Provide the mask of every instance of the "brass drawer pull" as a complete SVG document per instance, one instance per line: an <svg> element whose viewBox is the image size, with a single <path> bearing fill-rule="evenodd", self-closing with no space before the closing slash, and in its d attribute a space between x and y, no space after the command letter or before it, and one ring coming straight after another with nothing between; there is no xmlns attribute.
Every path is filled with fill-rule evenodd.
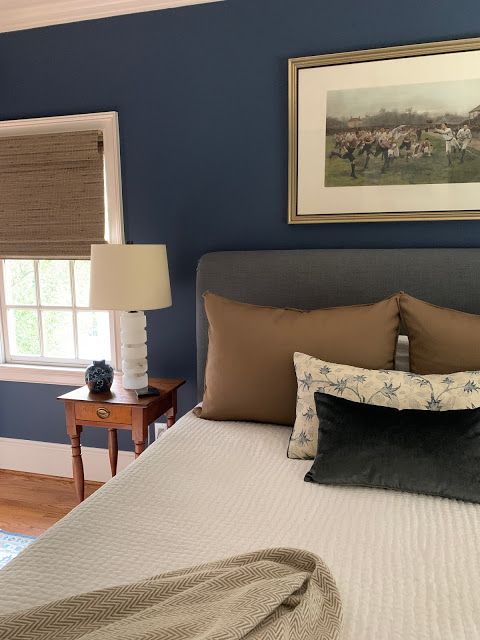
<svg viewBox="0 0 480 640"><path fill-rule="evenodd" d="M97 409L96 413L99 418L103 419L107 419L110 415L111 411L107 409L101 407Z"/></svg>

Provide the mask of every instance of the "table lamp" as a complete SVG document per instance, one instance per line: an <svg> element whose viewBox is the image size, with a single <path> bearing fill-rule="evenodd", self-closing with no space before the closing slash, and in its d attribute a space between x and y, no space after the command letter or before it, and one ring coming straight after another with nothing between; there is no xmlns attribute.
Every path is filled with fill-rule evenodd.
<svg viewBox="0 0 480 640"><path fill-rule="evenodd" d="M123 379L123 387L139 392L148 389L147 339L145 310L167 308L172 305L166 245L156 245L128 244L124 245L105 244L91 246L90 308L97 310L120 310L121 348Z"/></svg>

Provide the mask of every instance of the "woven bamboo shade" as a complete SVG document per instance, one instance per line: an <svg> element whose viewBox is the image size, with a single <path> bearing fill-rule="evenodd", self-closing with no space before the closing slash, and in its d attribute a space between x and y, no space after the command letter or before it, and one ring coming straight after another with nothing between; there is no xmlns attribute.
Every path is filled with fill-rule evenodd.
<svg viewBox="0 0 480 640"><path fill-rule="evenodd" d="M79 131L73 132L0 138L0 258L85 258L90 257L90 244L104 243L105 227L103 153L101 133L97 131Z"/></svg>

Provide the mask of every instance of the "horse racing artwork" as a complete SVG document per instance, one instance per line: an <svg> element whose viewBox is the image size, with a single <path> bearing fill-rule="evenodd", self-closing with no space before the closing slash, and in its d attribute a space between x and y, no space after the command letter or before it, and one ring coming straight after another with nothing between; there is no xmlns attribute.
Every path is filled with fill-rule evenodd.
<svg viewBox="0 0 480 640"><path fill-rule="evenodd" d="M480 52L480 38L293 59L289 61L290 116L289 149L289 223L365 221L461 219L480 218Z"/></svg>

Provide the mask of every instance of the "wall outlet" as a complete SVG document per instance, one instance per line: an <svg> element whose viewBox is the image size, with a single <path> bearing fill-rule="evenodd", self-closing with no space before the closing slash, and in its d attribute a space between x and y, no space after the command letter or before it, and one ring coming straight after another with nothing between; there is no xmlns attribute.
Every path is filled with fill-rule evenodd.
<svg viewBox="0 0 480 640"><path fill-rule="evenodd" d="M167 430L167 426L166 423L160 423L156 422L154 425L155 429L155 439L157 439L163 435Z"/></svg>

